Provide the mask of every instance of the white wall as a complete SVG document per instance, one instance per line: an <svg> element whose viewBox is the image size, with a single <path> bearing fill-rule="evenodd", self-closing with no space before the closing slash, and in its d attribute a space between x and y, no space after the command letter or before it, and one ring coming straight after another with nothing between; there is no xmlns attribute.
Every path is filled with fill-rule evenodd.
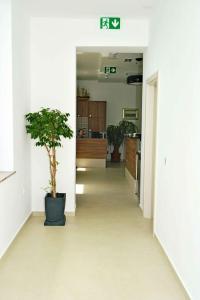
<svg viewBox="0 0 200 300"><path fill-rule="evenodd" d="M151 27L149 48L145 56L145 79L159 70L158 104L157 169L155 227L156 234L180 277L192 300L200 299L200 230L200 151L200 87L199 83L200 77L200 2L196 0L192 1L184 0L159 1ZM163 163L166 157L166 165Z"/></svg>
<svg viewBox="0 0 200 300"><path fill-rule="evenodd" d="M32 18L31 23L31 111L39 110L41 106L55 107L61 109L70 113L70 125L75 132L76 120L76 47L85 46L118 46L141 47L146 47L148 42L148 22L139 20L135 21L126 20L126 26L119 31L107 31L99 29L99 20L83 20L44 18ZM67 211L75 211L75 205L75 138L70 141L65 141L64 148L60 149L58 156L60 162L58 174L58 191L67 193L67 203L66 207ZM41 188L47 186L49 177L47 157L43 150L32 147L32 206L34 211L43 211L44 207L43 202L44 192Z"/></svg>
<svg viewBox="0 0 200 300"><path fill-rule="evenodd" d="M12 82L13 90L13 107L14 139L11 140L14 142L14 166L13 168L17 173L0 184L0 257L1 257L31 212L30 187L30 167L29 146L28 139L25 133L25 129L24 114L30 110L29 91L29 63L30 59L29 54L29 23L23 12L21 12L16 0L13 4L12 13L12 48L9 52L9 62L12 58L13 64L13 70L12 68L13 78ZM0 8L0 13L5 16L9 22L4 34L7 35L7 29L11 27L11 7L7 6L5 11ZM9 129L9 134L13 131ZM0 53L0 62L2 57ZM0 80L0 87L2 83Z"/></svg>
<svg viewBox="0 0 200 300"><path fill-rule="evenodd" d="M0 112L0 149L0 171L9 171L13 170L13 116L12 93L12 36L11 9L11 5L10 1L2 0L0 3L0 66L0 103L1 107Z"/></svg>
<svg viewBox="0 0 200 300"><path fill-rule="evenodd" d="M131 86L124 83L119 82L115 83L110 83L100 82L93 80L78 80L78 86L81 87L86 88L90 95L90 100L102 100L107 102L107 125L118 124L118 122L122 120L122 108L131 108L141 107L141 105L138 107L138 103L139 99L137 99L137 89L142 87ZM138 123L136 120L135 124L138 125ZM142 99L139 100L142 102Z"/></svg>

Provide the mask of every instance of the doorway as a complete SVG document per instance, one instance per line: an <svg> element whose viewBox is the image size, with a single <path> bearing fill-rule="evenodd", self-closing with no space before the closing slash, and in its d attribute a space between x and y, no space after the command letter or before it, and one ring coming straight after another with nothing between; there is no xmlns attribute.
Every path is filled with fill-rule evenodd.
<svg viewBox="0 0 200 300"><path fill-rule="evenodd" d="M156 139L157 133L157 118L158 96L158 73L153 74L146 82L146 90L145 113L144 139L143 156L144 154L143 164L143 200L143 214L145 218L153 219L153 227L154 229L155 219L156 197L156 163L157 143Z"/></svg>
<svg viewBox="0 0 200 300"><path fill-rule="evenodd" d="M99 168L105 168L105 171L111 168L122 168L127 180L132 186L132 195L135 191L139 196L140 156L141 122L142 114L142 84L143 62L143 54L136 49L111 47L77 47L77 51L76 55L77 59L77 133L76 153L77 179L85 178L90 171ZM127 139L127 143L120 144L119 151L121 155L120 162L112 161L113 144L110 145L107 140L107 129L109 125L114 126L118 126L121 121L129 122L137 128L137 136L130 135ZM78 184L84 184L79 179ZM85 193L88 187L85 184ZM104 171L99 170L99 175ZM115 171L120 173L120 170Z"/></svg>

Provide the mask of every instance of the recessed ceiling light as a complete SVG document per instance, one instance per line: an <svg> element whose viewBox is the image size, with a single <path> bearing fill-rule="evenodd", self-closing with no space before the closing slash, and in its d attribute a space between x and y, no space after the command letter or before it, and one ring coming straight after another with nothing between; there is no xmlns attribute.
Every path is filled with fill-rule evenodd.
<svg viewBox="0 0 200 300"><path fill-rule="evenodd" d="M131 62L132 60L132 58L126 58L125 57L124 62Z"/></svg>

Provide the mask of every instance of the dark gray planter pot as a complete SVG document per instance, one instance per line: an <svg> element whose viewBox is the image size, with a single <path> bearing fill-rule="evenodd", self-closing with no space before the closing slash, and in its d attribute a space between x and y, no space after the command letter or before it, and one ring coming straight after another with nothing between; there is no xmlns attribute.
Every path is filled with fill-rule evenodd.
<svg viewBox="0 0 200 300"><path fill-rule="evenodd" d="M53 198L50 193L48 193L45 198L45 209L46 219L44 223L45 226L64 226L66 221L66 218L64 213L65 211L65 206L66 194L62 193L58 193L56 194L56 198Z"/></svg>

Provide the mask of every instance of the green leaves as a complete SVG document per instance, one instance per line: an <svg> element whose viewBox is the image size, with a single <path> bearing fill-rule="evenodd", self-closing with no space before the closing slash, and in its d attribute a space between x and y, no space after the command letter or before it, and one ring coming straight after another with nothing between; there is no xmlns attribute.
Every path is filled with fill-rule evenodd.
<svg viewBox="0 0 200 300"><path fill-rule="evenodd" d="M25 115L27 121L26 128L27 133L31 135L31 139L36 140L35 145L38 146L45 147L49 158L49 167L51 179L50 181L50 185L52 197L56 198L56 175L58 163L56 160L56 147L62 147L61 138L72 138L73 132L67 124L69 115L68 113L63 113L59 110L47 108L43 108L39 111L34 113L29 113Z"/></svg>
<svg viewBox="0 0 200 300"><path fill-rule="evenodd" d="M109 145L113 144L115 146L120 146L122 144L124 137L123 131L121 130L120 126L116 125L118 126L113 125L109 125L107 128L107 135L108 143Z"/></svg>
<svg viewBox="0 0 200 300"><path fill-rule="evenodd" d="M67 123L69 115L69 113L61 113L61 111L54 109L47 108L43 108L39 111L34 113L28 113L25 117L27 121L26 130L29 135L30 133L31 139L36 140L36 146L44 146L50 148L62 147L61 138L72 138L74 132L70 128Z"/></svg>
<svg viewBox="0 0 200 300"><path fill-rule="evenodd" d="M119 125L124 134L132 134L136 132L137 132L138 129L136 125L132 122L124 120L123 120L119 122Z"/></svg>
<svg viewBox="0 0 200 300"><path fill-rule="evenodd" d="M123 120L119 122L119 125L109 125L107 128L107 134L108 144L110 145L117 146L119 147L122 143L124 139L124 135L127 134L132 133L130 134L137 132L137 128L135 124L129 121L127 121Z"/></svg>

